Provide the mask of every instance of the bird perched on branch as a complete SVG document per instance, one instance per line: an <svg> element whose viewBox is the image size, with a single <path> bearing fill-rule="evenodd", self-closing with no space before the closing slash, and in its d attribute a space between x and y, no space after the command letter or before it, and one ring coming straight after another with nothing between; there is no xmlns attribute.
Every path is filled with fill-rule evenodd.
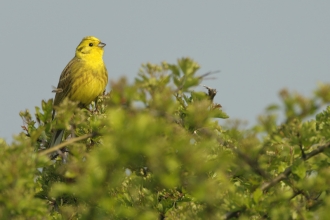
<svg viewBox="0 0 330 220"><path fill-rule="evenodd" d="M104 92L106 86L108 81L108 75L106 67L103 61L103 49L106 44L101 42L98 38L91 36L86 36L79 44L76 49L74 58L69 62L62 72L59 81L57 88L52 92L56 92L53 106L58 106L66 98L72 101L78 102L80 106L87 106ZM49 146L50 147L57 145L62 141L64 130L55 130ZM55 116L55 110L53 110L53 120Z"/></svg>

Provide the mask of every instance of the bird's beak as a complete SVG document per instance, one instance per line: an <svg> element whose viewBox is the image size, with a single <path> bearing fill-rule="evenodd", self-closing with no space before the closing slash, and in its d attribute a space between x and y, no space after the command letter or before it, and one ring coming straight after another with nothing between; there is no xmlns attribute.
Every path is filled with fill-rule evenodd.
<svg viewBox="0 0 330 220"><path fill-rule="evenodd" d="M97 45L102 48L105 46L106 46L106 44L102 42L101 42Z"/></svg>

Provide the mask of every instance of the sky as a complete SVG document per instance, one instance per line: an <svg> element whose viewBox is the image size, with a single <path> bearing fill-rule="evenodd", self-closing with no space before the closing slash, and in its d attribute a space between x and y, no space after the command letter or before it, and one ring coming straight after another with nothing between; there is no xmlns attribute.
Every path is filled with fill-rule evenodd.
<svg viewBox="0 0 330 220"><path fill-rule="evenodd" d="M19 115L20 111L27 109L34 115L35 106L40 106L42 100L47 100L54 97L53 86L57 86L59 77L63 69L74 55L75 49L83 37L92 35L97 37L106 43L104 58L111 80L116 80L125 75L132 83L142 63L161 63L163 60L173 64L179 58L188 56L201 64L200 75L210 71L221 71L212 78L201 83L218 90L215 100L223 106L223 110L233 119L242 119L254 124L258 115L262 113L267 105L279 102L278 93L280 89L285 88L310 96L320 82L329 83L330 59L330 1L283 0L273 1L252 0L248 1L194 1L149 1L145 0L135 1L24 1L19 1L0 1L0 64L1 68L0 89L0 136L10 143L15 135L22 131L23 122ZM200 85L195 91L206 91Z"/></svg>

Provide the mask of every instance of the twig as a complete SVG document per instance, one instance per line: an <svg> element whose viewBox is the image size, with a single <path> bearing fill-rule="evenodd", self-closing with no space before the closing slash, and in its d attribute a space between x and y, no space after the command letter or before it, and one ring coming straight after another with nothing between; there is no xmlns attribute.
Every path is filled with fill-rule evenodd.
<svg viewBox="0 0 330 220"><path fill-rule="evenodd" d="M86 139L93 136L93 134L86 134L84 135L79 137L73 138L70 139L64 142L60 143L60 144L46 150L42 151L38 153L39 156L44 155L57 151L62 148L66 146L75 142L79 142L78 141Z"/></svg>
<svg viewBox="0 0 330 220"><path fill-rule="evenodd" d="M291 166L287 168L286 168L284 172L280 173L277 177L268 182L265 183L259 188L263 191L265 191L270 188L274 185L281 181L285 179L291 174L292 170L292 166Z"/></svg>
<svg viewBox="0 0 330 220"><path fill-rule="evenodd" d="M210 75L219 73L221 71L218 70L216 71L210 71L198 77L200 79L206 78L205 77Z"/></svg>

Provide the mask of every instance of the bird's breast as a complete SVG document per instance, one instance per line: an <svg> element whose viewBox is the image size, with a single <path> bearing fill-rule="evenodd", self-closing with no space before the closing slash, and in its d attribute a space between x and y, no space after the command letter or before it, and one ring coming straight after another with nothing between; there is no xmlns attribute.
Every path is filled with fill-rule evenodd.
<svg viewBox="0 0 330 220"><path fill-rule="evenodd" d="M108 78L106 69L104 65L95 65L83 68L76 74L72 80L73 81L72 86L70 97L71 100L80 102L85 105L89 104L97 98L97 96L101 95L105 89L108 79Z"/></svg>

